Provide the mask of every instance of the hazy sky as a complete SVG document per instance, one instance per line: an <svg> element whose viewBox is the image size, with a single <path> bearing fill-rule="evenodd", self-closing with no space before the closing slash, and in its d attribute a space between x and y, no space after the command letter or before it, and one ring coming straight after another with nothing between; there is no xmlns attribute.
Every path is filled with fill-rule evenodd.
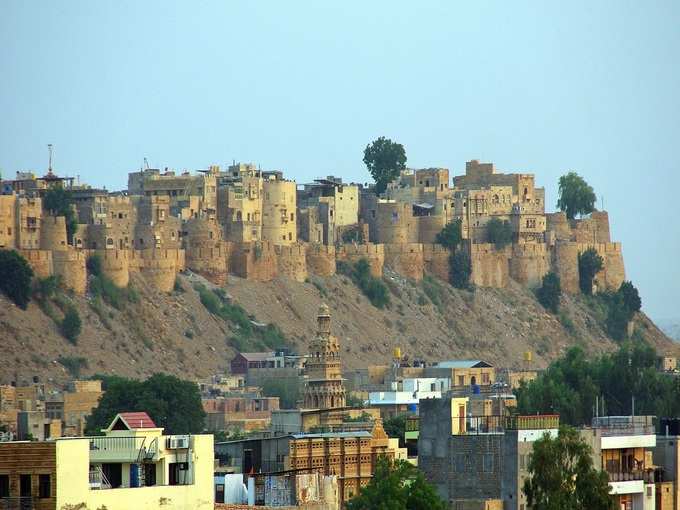
<svg viewBox="0 0 680 510"><path fill-rule="evenodd" d="M611 216L613 239L622 241L627 275L640 288L644 309L654 317L680 317L680 171L680 2L675 0L651 2L599 1L544 2L312 1L125 2L0 0L0 167L8 177L18 170L45 170L48 142L55 145L55 170L113 190L125 187L127 173L140 167L145 155L153 166L195 169L240 160L283 171L300 182L329 173L364 182L369 178L361 160L363 147L376 136L385 135L405 144L409 167L446 166L455 174L463 173L466 159L493 161L502 171L533 172L547 191L548 205L555 207L557 178L570 169L579 172L592 184Z"/></svg>

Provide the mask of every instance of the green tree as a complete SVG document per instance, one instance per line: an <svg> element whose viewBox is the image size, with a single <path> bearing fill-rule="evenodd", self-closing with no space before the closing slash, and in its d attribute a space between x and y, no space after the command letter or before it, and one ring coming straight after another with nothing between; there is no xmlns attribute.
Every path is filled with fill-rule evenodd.
<svg viewBox="0 0 680 510"><path fill-rule="evenodd" d="M69 340L72 344L76 344L77 339L81 332L82 323L79 315L76 309L71 305L66 312L63 320L61 324L61 331L64 337Z"/></svg>
<svg viewBox="0 0 680 510"><path fill-rule="evenodd" d="M502 221L497 218L491 218L487 224L487 233L489 242L495 245L496 249L500 250L512 242L512 229L510 223L506 220Z"/></svg>
<svg viewBox="0 0 680 510"><path fill-rule="evenodd" d="M612 339L622 341L627 335L627 331L628 323L632 317L624 302L622 294L616 293L609 297L608 309L606 321L605 323L607 332Z"/></svg>
<svg viewBox="0 0 680 510"><path fill-rule="evenodd" d="M102 276L102 263L100 255L93 255L88 257L86 263L86 268L89 273L94 276Z"/></svg>
<svg viewBox="0 0 680 510"><path fill-rule="evenodd" d="M447 223L443 229L437 234L435 241L439 244L444 246L454 252L462 242L462 222L459 218L454 221Z"/></svg>
<svg viewBox="0 0 680 510"><path fill-rule="evenodd" d="M108 426L117 413L128 411L146 411L157 425L164 428L166 434L176 434L199 433L204 429L205 411L204 413L198 388L194 382L182 380L174 376L163 374L155 374L144 381L116 377L106 379L106 391L100 400L98 406L87 420L87 434L97 434L99 430Z"/></svg>
<svg viewBox="0 0 680 510"><path fill-rule="evenodd" d="M558 313L561 293L561 285L559 276L553 272L549 272L542 278L542 286L538 288L536 292L538 301L548 310L556 314Z"/></svg>
<svg viewBox="0 0 680 510"><path fill-rule="evenodd" d="M534 442L533 449L528 466L529 476L525 481L523 489L527 497L527 504L533 510L615 510L614 500L610 493L607 474L594 468L592 464L591 449L580 435L578 431L569 427L561 427L556 438L552 438L547 434L542 438Z"/></svg>
<svg viewBox="0 0 680 510"><path fill-rule="evenodd" d="M458 250L449 256L449 265L450 281L453 286L460 289L471 289L470 281L472 270L470 258L466 250Z"/></svg>
<svg viewBox="0 0 680 510"><path fill-rule="evenodd" d="M272 397L279 397L279 404L282 409L295 409L300 398L300 384L297 378L275 378L265 379L262 383L262 391L265 396Z"/></svg>
<svg viewBox="0 0 680 510"><path fill-rule="evenodd" d="M34 272L24 257L14 250L0 250L0 290L12 301L22 309L26 309L30 300L31 292L31 282Z"/></svg>
<svg viewBox="0 0 680 510"><path fill-rule="evenodd" d="M359 494L350 499L346 505L347 510L445 510L449 506L440 499L432 485L427 483L422 473L413 465L405 461L397 460L393 461L381 455L376 464L376 468L373 476L368 484L360 490Z"/></svg>
<svg viewBox="0 0 680 510"><path fill-rule="evenodd" d="M592 294L592 290L593 280L596 274L603 269L604 263L602 258L594 248L589 248L578 256L579 282L580 289L583 294L590 295Z"/></svg>
<svg viewBox="0 0 680 510"><path fill-rule="evenodd" d="M584 179L574 172L570 172L559 179L559 196L557 206L560 210L566 212L567 219L574 219L577 214L582 215L589 214L595 210L595 206L596 196L592 187L586 183Z"/></svg>
<svg viewBox="0 0 680 510"><path fill-rule="evenodd" d="M375 181L375 193L379 194L385 191L387 184L399 177L401 171L405 169L406 160L407 160L403 145L381 136L365 147L363 161Z"/></svg>
<svg viewBox="0 0 680 510"><path fill-rule="evenodd" d="M617 292L621 294L624 305L631 315L641 310L641 299L638 292L637 288L629 281L624 281Z"/></svg>
<svg viewBox="0 0 680 510"><path fill-rule="evenodd" d="M48 190L45 194L43 201L44 208L54 215L59 216L65 216L67 239L69 244L73 244L73 236L77 230L78 226L78 220L73 205L73 200L70 192L61 187L55 187Z"/></svg>

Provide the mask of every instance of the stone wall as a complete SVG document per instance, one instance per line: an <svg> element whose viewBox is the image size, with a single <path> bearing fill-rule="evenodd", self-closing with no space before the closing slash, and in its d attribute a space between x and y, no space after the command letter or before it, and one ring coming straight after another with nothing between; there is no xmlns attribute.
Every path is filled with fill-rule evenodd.
<svg viewBox="0 0 680 510"><path fill-rule="evenodd" d="M54 274L59 275L63 285L67 288L71 289L77 294L84 295L87 289L86 253L81 250L77 250L72 247L67 250L56 250L52 252Z"/></svg>
<svg viewBox="0 0 680 510"><path fill-rule="evenodd" d="M319 276L326 277L334 275L336 272L336 251L335 246L331 245L331 246L319 244L308 244L306 247L306 257L307 269L309 273Z"/></svg>
<svg viewBox="0 0 680 510"><path fill-rule="evenodd" d="M286 276L298 282L303 282L307 279L308 273L307 269L306 250L305 245L300 243L288 246L274 245L277 262L277 272L279 276Z"/></svg>
<svg viewBox="0 0 680 510"><path fill-rule="evenodd" d="M125 287L129 284L130 263L129 250L107 249L91 250L92 255L97 255L101 259L102 273L114 283L117 287Z"/></svg>
<svg viewBox="0 0 680 510"><path fill-rule="evenodd" d="M36 277L41 278L45 278L54 275L52 251L47 250L27 249L20 249L22 250L17 250L19 254L25 258L33 270Z"/></svg>
<svg viewBox="0 0 680 510"><path fill-rule="evenodd" d="M67 250L67 237L65 217L61 216L55 216L45 215L41 220L40 243L40 249L45 250Z"/></svg>
<svg viewBox="0 0 680 510"><path fill-rule="evenodd" d="M533 287L541 284L543 276L550 271L550 265L551 259L546 244L542 243L513 244L509 265L510 276L519 283L526 286Z"/></svg>
<svg viewBox="0 0 680 510"><path fill-rule="evenodd" d="M562 242L558 241L553 249L552 261L554 270L560 278L562 290L568 293L580 293L579 282L578 255L593 247L603 259L603 269L594 277L594 282L599 290L617 290L625 279L625 271L620 243L588 243Z"/></svg>
<svg viewBox="0 0 680 510"><path fill-rule="evenodd" d="M546 213L546 231L554 231L556 240L565 241L571 241L571 228L564 212Z"/></svg>
<svg viewBox="0 0 680 510"><path fill-rule="evenodd" d="M385 258L384 249L384 245L368 243L359 245L349 244L345 244L336 249L336 259L354 263L365 257L368 261L371 269L371 275L378 278L382 277Z"/></svg>
<svg viewBox="0 0 680 510"><path fill-rule="evenodd" d="M160 290L164 292L168 292L172 291L177 273L185 268L185 255L184 250L178 249L152 249L148 250L134 250L130 251L130 261L129 266L131 271L139 271L150 283L154 285Z"/></svg>
<svg viewBox="0 0 680 510"><path fill-rule="evenodd" d="M509 254L509 249L499 251L491 244L470 244L470 256L472 267L472 273L471 282L480 287L490 287L503 288L507 286L509 275L509 266L508 262Z"/></svg>
<svg viewBox="0 0 680 510"><path fill-rule="evenodd" d="M227 244L222 239L221 229L217 222L202 218L193 218L185 223L183 242L186 255L186 264L189 269L203 276L216 285L224 285L227 280L229 251Z"/></svg>
<svg viewBox="0 0 680 510"><path fill-rule="evenodd" d="M560 277L561 288L563 292L575 294L579 292L579 282L578 259L579 248L576 243L565 241L557 241L553 249L552 259L553 271Z"/></svg>
<svg viewBox="0 0 680 510"><path fill-rule="evenodd" d="M240 277L252 280L265 282L270 281L277 276L277 264L276 255L273 244L265 241L261 242L239 243L234 245L229 263L232 273Z"/></svg>
<svg viewBox="0 0 680 510"><path fill-rule="evenodd" d="M425 270L429 273L445 281L449 281L449 263L450 251L446 248L438 244L423 244L423 257Z"/></svg>
<svg viewBox="0 0 680 510"><path fill-rule="evenodd" d="M423 248L422 244L416 243L410 243L406 244L384 244L384 264L402 276L417 281L422 281L424 269Z"/></svg>

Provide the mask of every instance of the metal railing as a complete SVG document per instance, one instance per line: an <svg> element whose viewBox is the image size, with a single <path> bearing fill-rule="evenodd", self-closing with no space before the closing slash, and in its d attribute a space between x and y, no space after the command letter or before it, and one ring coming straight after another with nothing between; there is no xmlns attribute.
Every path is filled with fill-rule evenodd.
<svg viewBox="0 0 680 510"><path fill-rule="evenodd" d="M614 472L606 471L610 482L638 481L641 480L645 481L647 483L654 483L654 475L653 471L649 470L631 470L633 471Z"/></svg>
<svg viewBox="0 0 680 510"><path fill-rule="evenodd" d="M90 437L90 444L89 448L91 452L96 451L112 451L116 452L133 451L138 452L143 445L146 438L142 437L127 436L121 437L97 436L97 437Z"/></svg>
<svg viewBox="0 0 680 510"><path fill-rule="evenodd" d="M465 418L465 430L458 433L478 434L491 433L502 433L506 430L532 430L555 429L559 427L559 415L512 415L508 416L494 415L488 416L469 416ZM454 421L458 420L462 425L462 419L458 419L454 417Z"/></svg>
<svg viewBox="0 0 680 510"><path fill-rule="evenodd" d="M607 416L603 417L596 417L592 419L592 428L601 430L601 436L636 435L652 435L656 433L656 429L654 423L655 416Z"/></svg>

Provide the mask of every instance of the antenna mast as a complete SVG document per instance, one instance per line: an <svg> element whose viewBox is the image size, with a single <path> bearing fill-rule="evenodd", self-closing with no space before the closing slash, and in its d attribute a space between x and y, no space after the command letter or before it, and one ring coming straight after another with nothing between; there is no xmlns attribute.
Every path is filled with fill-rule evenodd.
<svg viewBox="0 0 680 510"><path fill-rule="evenodd" d="M52 174L52 162L53 150L53 146L51 143L47 145L48 147L49 156L48 169L48 173Z"/></svg>

